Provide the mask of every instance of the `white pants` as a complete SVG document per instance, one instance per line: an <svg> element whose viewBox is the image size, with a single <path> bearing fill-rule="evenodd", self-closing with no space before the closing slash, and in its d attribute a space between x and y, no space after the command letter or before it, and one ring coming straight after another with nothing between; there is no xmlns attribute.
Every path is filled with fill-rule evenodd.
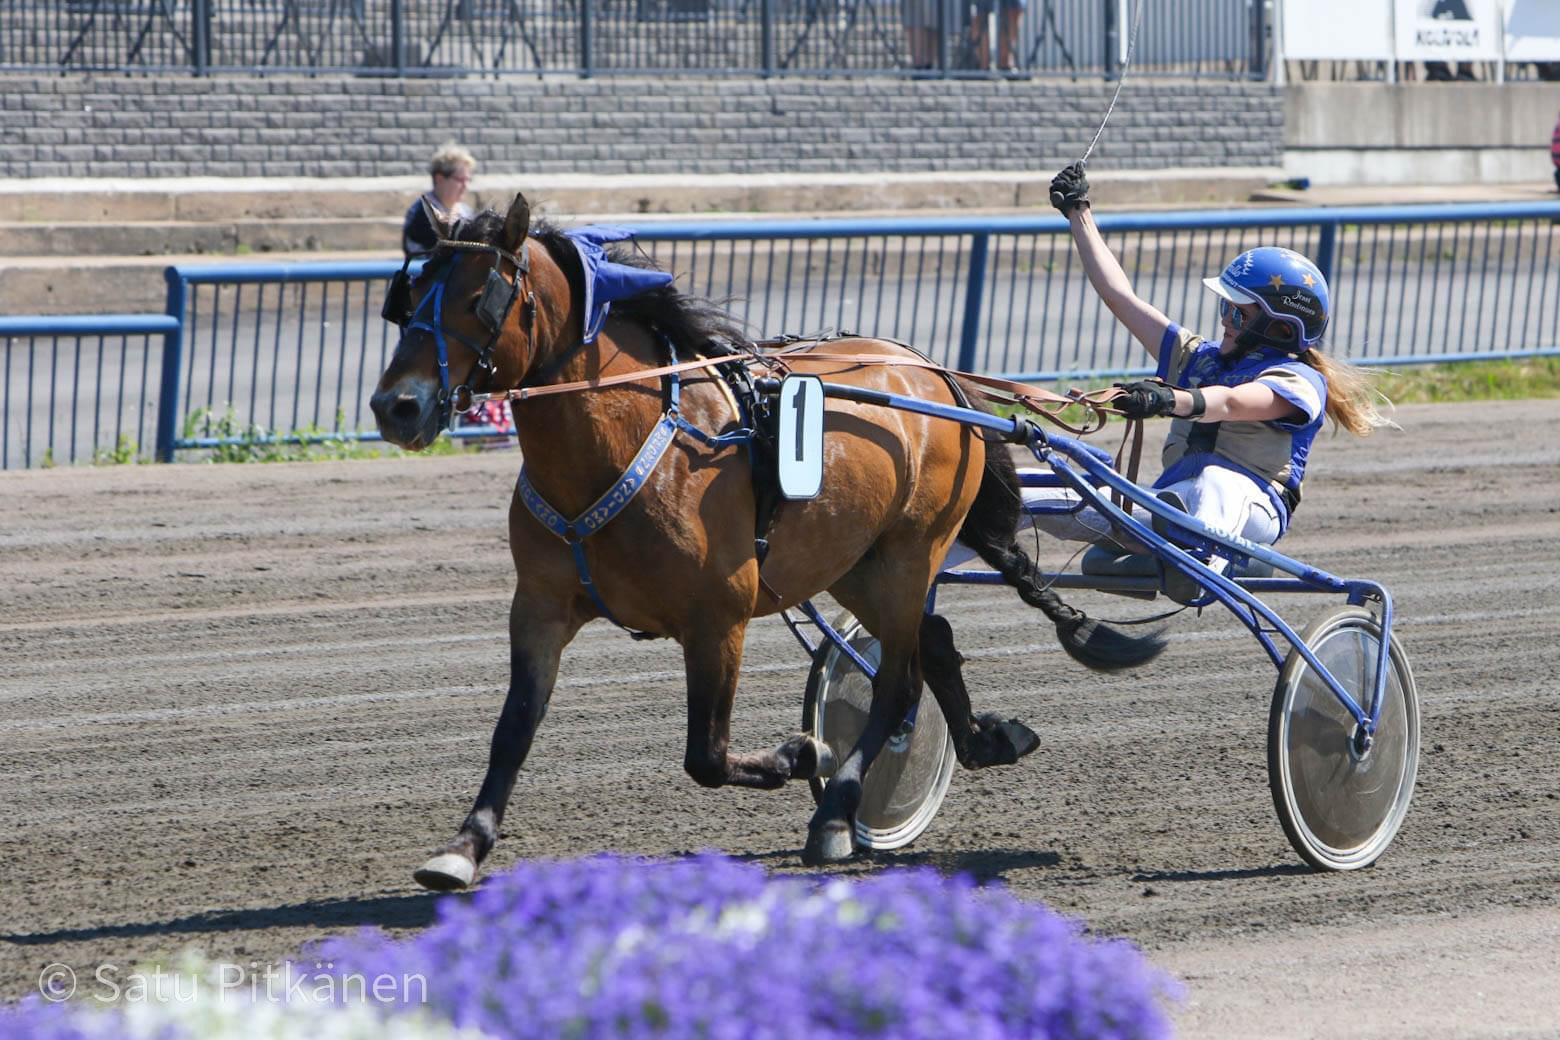
<svg viewBox="0 0 1560 1040"><path fill-rule="evenodd" d="M1208 466L1195 476L1157 489L1177 492L1186 504L1186 511L1217 533L1237 536L1262 545L1272 545L1282 532L1279 518L1267 493L1245 474L1220 466ZM1119 542L1122 536L1113 535L1111 522L1093 507L1086 506L1076 512L1027 514L1024 522L1062 540L1090 542ZM1027 507L1047 503L1078 503L1081 499L1071 488L1025 488L1022 493ZM950 567L967 561L975 555L960 544L955 544L943 566ZM1221 573L1229 562L1217 554L1209 563L1210 568ZM1128 551L1143 551L1136 543L1123 545ZM1134 514L1147 524L1143 509Z"/></svg>

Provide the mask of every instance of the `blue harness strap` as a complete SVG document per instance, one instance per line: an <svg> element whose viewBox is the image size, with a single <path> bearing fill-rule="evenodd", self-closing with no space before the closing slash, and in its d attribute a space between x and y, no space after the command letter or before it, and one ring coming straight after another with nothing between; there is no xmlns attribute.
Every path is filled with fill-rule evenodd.
<svg viewBox="0 0 1560 1040"><path fill-rule="evenodd" d="M624 510L644 486L681 430L709 447L716 448L751 442L753 430L745 427L726 434L710 435L682 418L679 411L680 381L676 372L664 377L668 383L668 407L647 436L629 466L613 485L580 515L570 520L545 500L530 481L523 465L517 479L517 493L528 511L545 527L569 546L580 582L598 611L604 618L637 639L656 638L655 634L632 630L618 621L606 604L592 578L584 547L584 539L599 531ZM675 360L675 349L663 334L660 340Z"/></svg>

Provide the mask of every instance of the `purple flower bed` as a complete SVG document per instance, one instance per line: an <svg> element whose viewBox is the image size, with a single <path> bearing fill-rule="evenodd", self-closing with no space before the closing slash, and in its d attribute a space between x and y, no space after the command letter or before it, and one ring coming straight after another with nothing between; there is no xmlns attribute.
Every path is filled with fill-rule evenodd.
<svg viewBox="0 0 1560 1040"><path fill-rule="evenodd" d="M900 1040L1136 1040L1170 1035L1166 1006L1177 987L1127 943L1085 937L1080 924L994 888L924 870L891 872L857 881L769 876L760 868L713 855L667 862L611 857L525 865L490 879L470 897L442 900L436 925L403 942L370 930L308 949L294 966L314 983L336 983L335 996L294 1004L218 1004L202 1001L104 1008L46 1004L36 995L14 1011L0 1010L0 1036L47 1040L245 1040L254 1035L361 1040L468 1040L475 1038L718 1040L826 1040L878 1037ZM400 980L394 995L363 1002L362 979ZM356 1003L348 997L352 977L360 980Z"/></svg>
<svg viewBox="0 0 1560 1040"><path fill-rule="evenodd" d="M1005 892L923 870L891 872L857 881L770 877L762 869L715 856L668 862L602 857L569 862L528 864L488 880L471 898L442 901L437 924L410 940L395 943L374 932L322 944L312 956L334 964L333 973L426 977L429 1008L439 1017L498 1037L629 1038L705 1037L711 1040L828 1040L869 1036L966 1040L1166 1037L1171 1032L1164 1006L1175 986L1127 943L1084 938L1079 924Z"/></svg>

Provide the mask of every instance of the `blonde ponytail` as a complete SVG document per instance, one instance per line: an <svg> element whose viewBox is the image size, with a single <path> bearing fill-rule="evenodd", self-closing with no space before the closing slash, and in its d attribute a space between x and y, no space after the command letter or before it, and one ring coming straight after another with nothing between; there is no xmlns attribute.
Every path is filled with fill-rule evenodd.
<svg viewBox="0 0 1560 1040"><path fill-rule="evenodd" d="M1377 428L1386 427L1398 428L1396 423L1382 413L1377 405L1378 399L1390 409L1392 403L1376 387L1371 374L1363 369L1330 357L1313 348L1303 352L1298 359L1316 370L1326 379L1328 387L1326 410L1327 416L1338 426L1358 436L1367 436Z"/></svg>

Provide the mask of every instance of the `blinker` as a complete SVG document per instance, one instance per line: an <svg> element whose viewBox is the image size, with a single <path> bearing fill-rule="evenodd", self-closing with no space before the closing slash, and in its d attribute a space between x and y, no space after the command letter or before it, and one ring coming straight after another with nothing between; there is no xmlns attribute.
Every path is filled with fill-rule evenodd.
<svg viewBox="0 0 1560 1040"><path fill-rule="evenodd" d="M502 328L517 295L517 287L501 275L495 268L488 272L484 288L476 304L476 313L490 332L496 333Z"/></svg>
<svg viewBox="0 0 1560 1040"><path fill-rule="evenodd" d="M383 320L399 327L405 327L412 317L411 278L404 265L401 270L392 276L381 310L381 316Z"/></svg>

